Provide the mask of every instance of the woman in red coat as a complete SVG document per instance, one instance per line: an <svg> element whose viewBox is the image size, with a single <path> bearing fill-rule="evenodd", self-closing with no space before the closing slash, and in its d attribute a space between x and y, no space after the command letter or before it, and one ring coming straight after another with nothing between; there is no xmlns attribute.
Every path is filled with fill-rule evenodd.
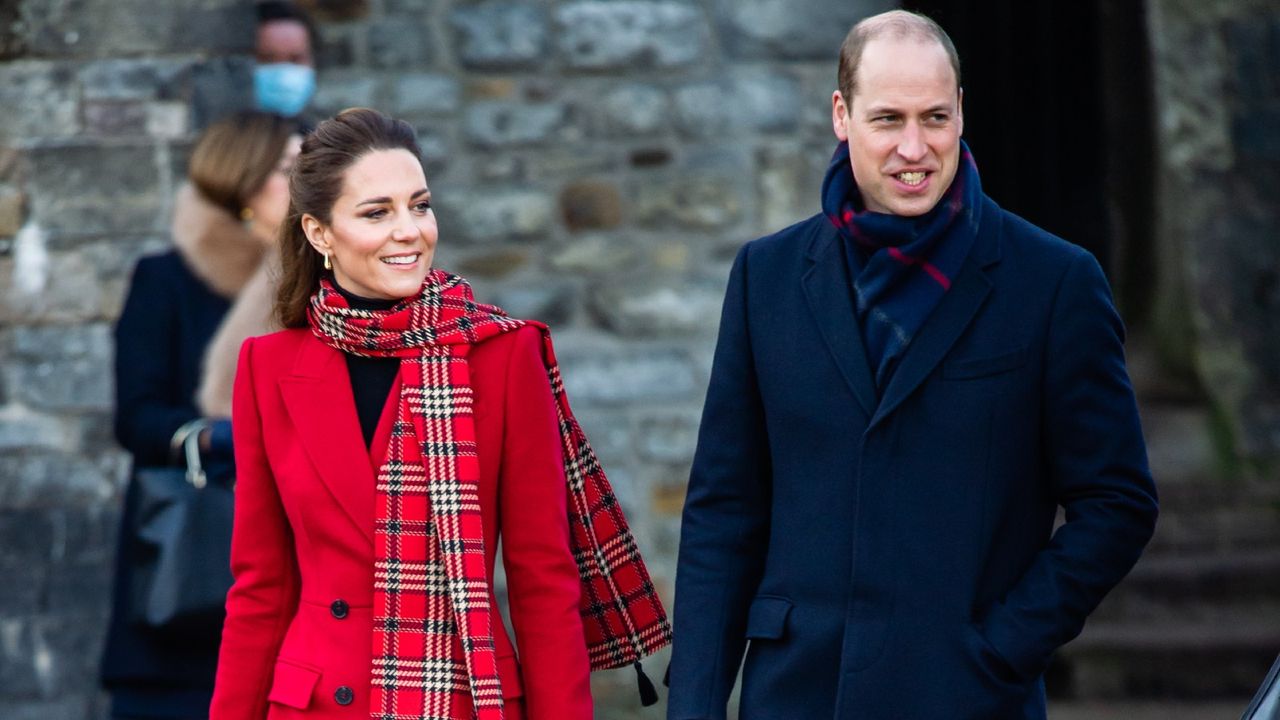
<svg viewBox="0 0 1280 720"><path fill-rule="evenodd" d="M630 662L666 643L670 630L613 496L564 398L546 328L474 302L465 280L431 267L438 231L412 128L370 110L354 109L322 123L305 141L290 181L291 205L281 240L283 270L277 308L285 331L245 342L235 380L236 518L232 547L233 575L211 715L213 719L364 718L587 720L593 716L588 672ZM515 645L507 635L492 591L495 551L501 537Z"/></svg>

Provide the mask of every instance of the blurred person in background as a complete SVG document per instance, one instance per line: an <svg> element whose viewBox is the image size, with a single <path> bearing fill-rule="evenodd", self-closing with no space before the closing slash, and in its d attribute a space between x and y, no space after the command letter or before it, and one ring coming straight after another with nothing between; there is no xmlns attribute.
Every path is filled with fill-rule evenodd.
<svg viewBox="0 0 1280 720"><path fill-rule="evenodd" d="M289 117L299 116L313 97L316 87L314 51L318 43L315 27L310 17L293 3L274 1L256 3L257 23L255 41L254 99L257 109Z"/></svg>
<svg viewBox="0 0 1280 720"><path fill-rule="evenodd" d="M390 717L472 720L591 720L590 669L630 663L667 643L670 628L617 503L566 401L546 326L476 303L466 280L432 267L439 231L413 128L370 109L357 108L320 123L304 142L290 184L290 208L280 243L282 271L277 307L283 331L244 342L235 379L236 516L230 552L234 584L230 590L211 716L215 720L263 720L269 717L353 718ZM491 580L501 538L514 644L504 628Z"/></svg>
<svg viewBox="0 0 1280 720"><path fill-rule="evenodd" d="M190 430L199 432L203 463L210 478L228 478L233 471L230 417L231 384L238 347L244 338L271 330L270 302L274 290L270 270L277 232L288 208L287 176L301 141L293 122L277 115L246 110L216 122L200 136L189 161L188 182L177 192L172 229L174 249L139 260L116 331L116 383L115 434L137 467L166 466L175 460L174 439ZM132 622L131 593L135 565L142 550L129 532L137 501L132 481L126 491L116 567L112 614L101 667L101 681L112 696L113 718L205 718L212 691L221 623L216 621L176 639Z"/></svg>

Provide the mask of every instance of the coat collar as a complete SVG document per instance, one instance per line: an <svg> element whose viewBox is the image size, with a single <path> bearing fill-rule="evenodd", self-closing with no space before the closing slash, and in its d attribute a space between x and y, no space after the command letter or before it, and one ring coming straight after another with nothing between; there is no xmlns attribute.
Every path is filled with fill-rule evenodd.
<svg viewBox="0 0 1280 720"><path fill-rule="evenodd" d="M260 265L268 244L255 236L231 213L208 200L191 183L184 183L175 198L172 234L176 249L192 273L216 293L228 299L235 297L248 282Z"/></svg>
<svg viewBox="0 0 1280 720"><path fill-rule="evenodd" d="M283 400L305 452L323 483L350 519L372 544L374 539L375 493L375 477L369 451L364 445L347 368L342 354L309 334L300 349L291 375L284 376L279 380Z"/></svg>
<svg viewBox="0 0 1280 720"><path fill-rule="evenodd" d="M975 243L958 276L908 347L882 396L878 400L852 298L851 283L837 232L824 217L818 219L810 237L807 254L811 266L801 280L809 307L817 322L828 349L869 420L868 429L886 418L918 387L945 356L976 315L992 288L986 270L1000 261L1002 254L1002 210L984 195Z"/></svg>

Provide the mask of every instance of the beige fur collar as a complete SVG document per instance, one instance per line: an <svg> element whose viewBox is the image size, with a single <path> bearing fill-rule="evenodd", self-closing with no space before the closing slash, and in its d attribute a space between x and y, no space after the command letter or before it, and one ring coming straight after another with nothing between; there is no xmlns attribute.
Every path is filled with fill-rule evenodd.
<svg viewBox="0 0 1280 720"><path fill-rule="evenodd" d="M172 231L175 247L191 271L202 281L218 294L229 299L235 297L258 269L262 261L267 245L253 234L232 214L209 201L189 183L184 183L176 195Z"/></svg>
<svg viewBox="0 0 1280 720"><path fill-rule="evenodd" d="M197 402L204 417L230 417L235 372L241 346L246 339L280 329L273 314L273 309L280 271L279 253L271 250L244 287L224 318L206 350L201 383L197 393Z"/></svg>

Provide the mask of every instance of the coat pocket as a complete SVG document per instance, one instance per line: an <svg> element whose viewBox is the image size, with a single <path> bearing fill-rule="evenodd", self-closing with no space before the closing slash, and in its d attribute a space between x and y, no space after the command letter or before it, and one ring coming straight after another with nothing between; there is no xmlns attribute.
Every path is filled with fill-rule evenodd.
<svg viewBox="0 0 1280 720"><path fill-rule="evenodd" d="M307 709L315 687L321 676L321 672L317 669L288 660L278 659L275 666L273 681L268 700L283 705L301 710Z"/></svg>
<svg viewBox="0 0 1280 720"><path fill-rule="evenodd" d="M773 596L757 596L752 602L749 611L746 630L747 639L758 640L762 639L775 640L781 639L785 636L786 622L793 607L792 602L785 598Z"/></svg>
<svg viewBox="0 0 1280 720"><path fill-rule="evenodd" d="M978 378L999 374L1021 367L1027 361L1027 352L1024 346L1010 351L984 357L970 358L958 358L945 363L943 369L943 378L949 380L958 380Z"/></svg>
<svg viewBox="0 0 1280 720"><path fill-rule="evenodd" d="M523 690L521 673L519 664L514 654L496 657L496 662L502 689L503 699L508 700L523 697Z"/></svg>

